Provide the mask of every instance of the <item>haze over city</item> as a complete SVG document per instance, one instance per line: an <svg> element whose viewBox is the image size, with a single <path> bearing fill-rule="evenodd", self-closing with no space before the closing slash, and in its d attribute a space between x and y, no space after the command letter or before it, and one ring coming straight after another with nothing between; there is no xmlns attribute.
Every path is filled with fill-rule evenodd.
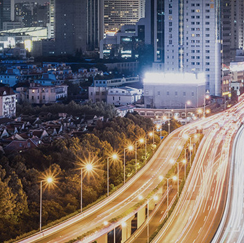
<svg viewBox="0 0 244 243"><path fill-rule="evenodd" d="M244 0L190 0L169 1L159 0L54 0L46 1L0 0L0 242L43 243L49 242L66 243L76 242L117 243L167 243L171 242L194 243L244 242L243 193L244 155L242 151L244 140Z"/></svg>

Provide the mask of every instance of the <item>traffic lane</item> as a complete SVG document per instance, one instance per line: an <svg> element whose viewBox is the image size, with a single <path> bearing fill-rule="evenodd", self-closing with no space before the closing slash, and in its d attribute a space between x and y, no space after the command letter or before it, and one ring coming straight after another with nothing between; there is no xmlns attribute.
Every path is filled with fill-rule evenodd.
<svg viewBox="0 0 244 243"><path fill-rule="evenodd" d="M92 228L96 227L101 225L101 221L93 223L94 219L97 219L97 216L106 212L112 207L118 206L118 203L122 201L127 200L129 196L139 188L140 188L144 185L146 181L150 179L154 176L154 188L159 183L158 179L155 174L164 174L170 169L172 165L168 161L169 158L176 158L179 151L171 148L176 148L179 144L183 144L181 140L177 138L173 138L164 145L164 149L160 153L160 157L158 163L152 163L151 169L149 170L143 175L132 185L124 192L117 198L113 201L108 204L110 205L104 205L103 209L97 211L95 214L91 215L87 218L77 222L73 224L66 229L56 232L49 236L35 242L62 242L63 238L59 241L57 241L60 237L65 235L65 238L69 238L71 237L75 238L90 230L92 224ZM121 210L117 211L117 215L111 215L110 219L122 213L123 209L122 207ZM147 192L151 191L151 187Z"/></svg>
<svg viewBox="0 0 244 243"><path fill-rule="evenodd" d="M199 189L201 185L201 176L198 176L202 173L202 168L208 168L207 166L203 167L205 161L208 165L208 159L214 151L212 148L214 148L214 144L215 140L212 138L216 135L212 133L209 134L207 141L208 145L204 144L201 152L198 156L202 159L196 164L196 172L194 169L191 180L187 180L193 186L186 188L186 192L183 196L183 203L182 200L179 207L178 205L178 210L176 209L175 215L169 219L169 224L166 230L162 234L161 238L156 242L174 242L178 240L178 236L184 231L184 227L189 223L185 216L188 215L190 219L194 210L193 210L196 204L194 201L197 196ZM182 224L183 221L186 224ZM178 219L178 224L177 222Z"/></svg>

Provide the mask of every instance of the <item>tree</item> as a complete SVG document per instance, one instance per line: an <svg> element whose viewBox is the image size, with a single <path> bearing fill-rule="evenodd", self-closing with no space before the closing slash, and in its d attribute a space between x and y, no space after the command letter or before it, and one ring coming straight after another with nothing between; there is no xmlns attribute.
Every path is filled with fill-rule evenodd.
<svg viewBox="0 0 244 243"><path fill-rule="evenodd" d="M13 218L15 206L16 208L15 201L16 195L13 194L11 188L9 187L7 182L2 182L4 181L0 180L0 219L8 219L12 217Z"/></svg>

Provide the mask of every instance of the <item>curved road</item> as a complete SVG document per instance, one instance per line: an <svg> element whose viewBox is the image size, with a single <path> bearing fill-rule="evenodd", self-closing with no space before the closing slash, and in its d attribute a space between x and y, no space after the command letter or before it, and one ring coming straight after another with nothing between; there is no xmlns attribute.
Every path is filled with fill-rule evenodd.
<svg viewBox="0 0 244 243"><path fill-rule="evenodd" d="M223 213L225 205L228 188L231 149L235 135L239 128L240 122L243 116L244 106L243 102L240 103L226 112L221 113L219 117L215 117L216 125L206 130L205 140L199 150L187 180L179 201L173 213L165 225L160 231L153 241L154 243L158 242L163 243L178 242L183 243L210 242L217 229Z"/></svg>
<svg viewBox="0 0 244 243"><path fill-rule="evenodd" d="M227 204L223 218L218 231L217 231L215 236L212 242L215 243L244 243L244 162L243 164L244 159L244 155L243 151L244 145L244 128L243 125L236 139L235 147L235 151L233 152L231 174L231 179L229 185L229 193L227 201Z"/></svg>

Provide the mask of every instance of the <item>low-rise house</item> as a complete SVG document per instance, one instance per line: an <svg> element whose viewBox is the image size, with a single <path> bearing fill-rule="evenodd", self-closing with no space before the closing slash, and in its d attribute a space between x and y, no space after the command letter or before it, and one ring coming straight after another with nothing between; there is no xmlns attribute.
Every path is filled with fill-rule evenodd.
<svg viewBox="0 0 244 243"><path fill-rule="evenodd" d="M26 150L35 148L42 143L40 139L34 136L35 137L29 138L26 140L14 140L7 145L4 149L5 153L7 154L15 152L21 153L20 152L26 151Z"/></svg>

